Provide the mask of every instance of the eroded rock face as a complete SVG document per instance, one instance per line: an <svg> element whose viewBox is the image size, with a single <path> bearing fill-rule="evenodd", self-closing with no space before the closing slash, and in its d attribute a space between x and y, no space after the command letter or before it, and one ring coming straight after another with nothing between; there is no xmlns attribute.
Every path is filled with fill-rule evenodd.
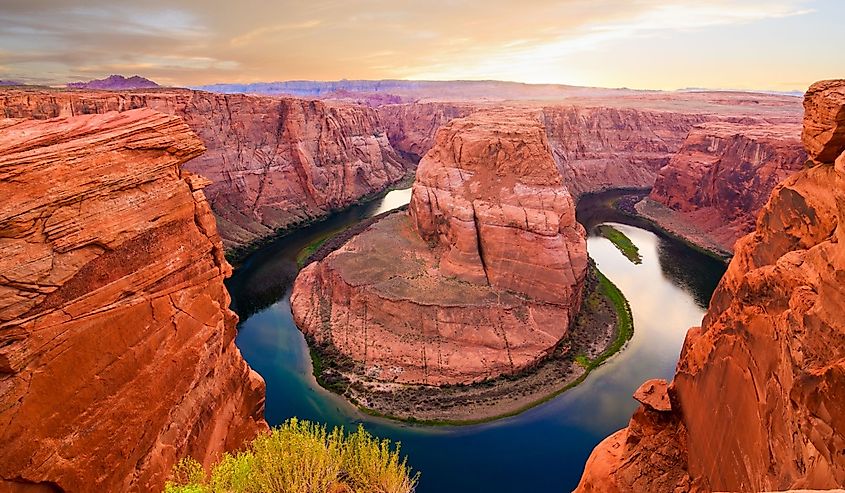
<svg viewBox="0 0 845 493"><path fill-rule="evenodd" d="M0 92L0 109L8 118L44 118L126 110L145 107L183 117L209 150L185 165L185 169L201 174L211 180L205 192L217 217L220 233L227 248L241 246L272 235L276 230L288 228L326 215L333 211L353 204L370 194L377 193L405 176L408 164L391 146L375 110L361 105L233 94L226 95L186 90L169 89L120 93L96 92L52 92L12 90Z"/></svg>
<svg viewBox="0 0 845 493"><path fill-rule="evenodd" d="M520 110L540 114L545 128L554 159L571 193L576 196L590 192L597 192L615 188L647 188L653 185L659 171L681 147L692 126L706 122L720 120L742 121L745 117L730 113L719 114L696 106L682 111L658 111L647 108L613 107L621 103L610 98L605 106L592 102L537 106L524 103L465 103L433 102L381 106L378 111L386 127L391 144L399 151L420 156L433 147L437 130L453 119L463 117L477 111L489 110L491 106L517 106Z"/></svg>
<svg viewBox="0 0 845 493"><path fill-rule="evenodd" d="M805 112L802 141L811 158L819 163L830 163L839 156L840 149L845 145L845 88L840 81L836 80L818 82L810 87L807 91L804 104Z"/></svg>
<svg viewBox="0 0 845 493"><path fill-rule="evenodd" d="M805 97L805 144L816 165L797 173L776 187L760 215L754 232L738 241L734 258L713 297L702 327L689 330L674 379L669 389L672 411L667 413L641 406L628 427L599 444L588 463L578 491L764 491L837 488L845 484L845 282L845 230L842 225L845 214L845 143L832 148L835 138L822 138L824 145L817 145L820 135L832 136L845 120L845 101L838 96L845 87L845 81L828 81L814 84Z"/></svg>
<svg viewBox="0 0 845 493"><path fill-rule="evenodd" d="M692 126L716 117L700 113L681 113L652 111L629 108L551 106L543 108L543 117L549 141L556 162L567 185L576 196L588 192L596 192L617 188L647 188L652 186L659 169L668 163L672 155L677 151Z"/></svg>
<svg viewBox="0 0 845 493"><path fill-rule="evenodd" d="M644 204L642 212L670 230L678 230L671 225L678 221L691 228L690 239L699 244L713 243L717 249L732 253L735 241L753 230L757 215L776 185L802 168L807 158L800 141L801 125L786 123L733 123L719 122L696 126L689 134L680 150L660 172L648 198L678 214L661 214L661 209ZM696 233L705 238L696 238Z"/></svg>
<svg viewBox="0 0 845 493"><path fill-rule="evenodd" d="M233 450L263 429L264 383L247 365L234 344L236 317L228 308L229 298L222 281L231 272L215 227L215 221L201 188L209 181L180 169L181 164L203 152L203 145L181 119L146 109L41 121L0 119L0 292L0 467L0 490L35 488L74 491L159 491L177 459L188 454L207 464L225 450Z"/></svg>
<svg viewBox="0 0 845 493"><path fill-rule="evenodd" d="M438 132L435 145L420 163L408 214L397 213L383 219L322 260L303 269L295 283L291 303L296 323L315 344L327 345L352 359L368 377L382 381L439 385L474 382L521 370L547 355L567 331L572 316L578 311L587 264L585 232L575 221L573 202L557 171L541 123L525 112L483 112L452 121Z"/></svg>
<svg viewBox="0 0 845 493"><path fill-rule="evenodd" d="M409 209L412 222L420 237L443 252L440 263L441 273L475 284L488 284L495 288L518 293L534 299L566 306L573 306L573 288L583 279L586 255L583 246L584 231L574 218L574 203L557 170L542 125L537 121L520 113L490 111L455 121L438 133L435 145L418 168Z"/></svg>
<svg viewBox="0 0 845 493"><path fill-rule="evenodd" d="M414 156L422 157L432 148L437 130L455 118L465 117L478 109L477 105L457 103L428 102L422 103L385 105L378 108L379 117L386 127L389 140L395 149Z"/></svg>

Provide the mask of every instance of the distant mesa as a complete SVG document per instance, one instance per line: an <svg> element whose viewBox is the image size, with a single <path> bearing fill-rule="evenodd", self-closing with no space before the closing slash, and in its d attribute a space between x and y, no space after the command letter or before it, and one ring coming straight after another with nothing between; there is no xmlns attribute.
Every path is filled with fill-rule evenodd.
<svg viewBox="0 0 845 493"><path fill-rule="evenodd" d="M0 80L0 86L12 86L23 85L21 82L12 80Z"/></svg>
<svg viewBox="0 0 845 493"><path fill-rule="evenodd" d="M162 86L152 81L137 75L127 78L121 75L111 75L103 79L97 79L86 82L76 82L67 84L67 88L82 89L117 90L142 89L157 88Z"/></svg>

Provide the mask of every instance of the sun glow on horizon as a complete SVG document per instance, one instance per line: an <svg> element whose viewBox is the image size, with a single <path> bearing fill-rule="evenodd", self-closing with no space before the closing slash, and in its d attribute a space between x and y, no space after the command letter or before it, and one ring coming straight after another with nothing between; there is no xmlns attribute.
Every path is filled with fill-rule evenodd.
<svg viewBox="0 0 845 493"><path fill-rule="evenodd" d="M845 57L839 55L845 40L837 21L845 16L845 5L834 0L711 0L643 1L525 0L516 8L508 0L433 0L425 5L400 5L386 0L279 2L269 5L258 0L247 0L237 5L220 2L151 0L142 7L135 3L93 0L82 9L63 0L37 2L7 0L0 8L0 78L45 83L85 80L113 73L138 73L161 83L175 85L286 80L391 79L430 80L492 80L648 89L674 89L688 87L789 90L802 90L813 80L845 74Z"/></svg>

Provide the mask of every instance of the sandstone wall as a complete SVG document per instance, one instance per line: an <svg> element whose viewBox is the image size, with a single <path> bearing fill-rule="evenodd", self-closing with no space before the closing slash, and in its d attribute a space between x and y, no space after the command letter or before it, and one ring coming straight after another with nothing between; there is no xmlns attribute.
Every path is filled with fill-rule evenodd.
<svg viewBox="0 0 845 493"><path fill-rule="evenodd" d="M543 107L543 118L553 155L567 185L574 195L617 188L647 188L652 186L659 169L668 163L672 155L677 152L687 134L693 125L715 118L715 116L701 113L678 113L626 108L562 106Z"/></svg>
<svg viewBox="0 0 845 493"><path fill-rule="evenodd" d="M185 169L201 174L213 181L206 189L206 194L217 217L220 233L227 248L241 246L271 235L277 230L293 227L355 203L368 195L379 192L406 175L408 165L391 146L377 113L366 106L296 99L236 94L224 95L188 90L162 90L123 92L7 90L0 92L0 114L15 118L46 118L126 110L145 107L182 117L205 144L207 152L185 164Z"/></svg>
<svg viewBox="0 0 845 493"><path fill-rule="evenodd" d="M776 185L802 168L807 157L800 140L801 129L799 124L761 122L756 124L719 122L697 126L690 133L679 151L659 173L649 197L653 201L677 213L666 220L680 220L707 236L723 250L732 252L735 241L753 230L757 215ZM655 219L660 223L662 218L659 214Z"/></svg>
<svg viewBox="0 0 845 493"><path fill-rule="evenodd" d="M209 181L180 169L181 164L203 153L203 145L181 119L146 109L41 121L0 119L0 292L0 491L158 491L178 458L190 455L208 464L223 451L235 449L267 426L263 419L264 387L262 379L247 366L234 343L236 318L222 280L230 274L212 214L202 190Z"/></svg>
<svg viewBox="0 0 845 493"><path fill-rule="evenodd" d="M679 112L571 104L547 105L543 106L513 103L464 103L431 102L380 106L378 110L385 125L391 142L397 150L421 156L433 147L437 130L450 121L493 106L516 106L520 111L540 115L554 159L570 192L577 196L586 192L595 192L615 188L646 188L652 185L659 170L680 147L689 130L696 124L724 117L702 111Z"/></svg>
<svg viewBox="0 0 845 493"><path fill-rule="evenodd" d="M386 129L389 140L396 150L422 158L434 144L434 138L438 129L453 119L466 116L480 108L477 104L465 103L418 102L419 103L387 105L380 106L377 110Z"/></svg>
<svg viewBox="0 0 845 493"><path fill-rule="evenodd" d="M737 242L735 256L712 299L701 328L689 330L671 387L656 386L652 394L668 394L670 409L654 407L655 395L638 398L643 404L627 427L598 445L587 465L578 491L762 491L836 488L845 484L845 279L845 230L842 225L845 214L845 81L827 81L814 84L806 94L803 142L813 166L794 175L776 187L760 215L754 232Z"/></svg>

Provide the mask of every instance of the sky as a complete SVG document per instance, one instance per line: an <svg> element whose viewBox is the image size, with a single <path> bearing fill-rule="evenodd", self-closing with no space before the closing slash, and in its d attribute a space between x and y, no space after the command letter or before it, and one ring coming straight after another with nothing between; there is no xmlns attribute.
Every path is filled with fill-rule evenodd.
<svg viewBox="0 0 845 493"><path fill-rule="evenodd" d="M118 0L0 0L0 80L53 84L98 78L114 73L145 76L161 84L186 86L221 82L238 83L288 80L405 79L428 80L483 79L645 89L713 88L800 91L816 80L845 77L845 0L420 0L242 0L221 2L210 0L150 0L125 2Z"/></svg>

